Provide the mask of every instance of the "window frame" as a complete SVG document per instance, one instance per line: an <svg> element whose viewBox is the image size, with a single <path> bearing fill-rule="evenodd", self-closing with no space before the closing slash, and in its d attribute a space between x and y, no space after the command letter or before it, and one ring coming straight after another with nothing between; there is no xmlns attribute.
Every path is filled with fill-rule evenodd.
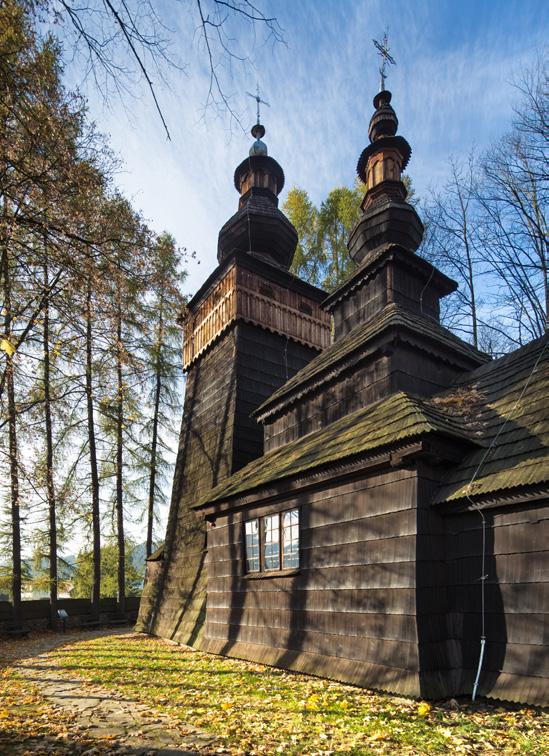
<svg viewBox="0 0 549 756"><path fill-rule="evenodd" d="M243 520L243 577L252 578L277 577L296 574L301 568L301 512L300 507L292 507L292 508L253 517ZM297 522L292 526L297 528L297 566L284 567L284 515L297 512ZM277 518L278 532L278 567L266 567L265 548L267 544L266 539L266 520L271 517ZM254 521L258 523L259 559L259 570L248 570L248 562L251 561L248 556L246 536L246 526Z"/></svg>
<svg viewBox="0 0 549 756"><path fill-rule="evenodd" d="M244 560L245 570L247 574L257 574L261 572L261 546L260 523L260 518L252 518L244 522ZM257 536L257 557L254 555L248 555L248 539L247 526L252 524L256 522L256 532L251 534ZM258 565L257 569L249 569L248 563L257 560Z"/></svg>

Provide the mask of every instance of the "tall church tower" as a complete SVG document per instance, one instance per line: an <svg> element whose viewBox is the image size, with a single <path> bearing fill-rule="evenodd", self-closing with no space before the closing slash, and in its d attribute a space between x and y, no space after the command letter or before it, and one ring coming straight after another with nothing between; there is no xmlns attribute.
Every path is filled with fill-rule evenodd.
<svg viewBox="0 0 549 756"><path fill-rule="evenodd" d="M237 211L221 229L218 244L218 266L187 305L182 324L184 333L183 366L187 376L183 416L168 525L164 549L149 562L137 628L187 644L198 643L205 614L206 594L204 565L206 540L204 519L190 509L208 490L263 453L263 431L251 413L330 342L330 317L319 305L326 293L289 273L297 242L297 232L278 207L278 197L285 183L282 168L270 155L262 139L266 131L258 121L251 133L255 139L248 155L236 169L233 182L240 195Z"/></svg>

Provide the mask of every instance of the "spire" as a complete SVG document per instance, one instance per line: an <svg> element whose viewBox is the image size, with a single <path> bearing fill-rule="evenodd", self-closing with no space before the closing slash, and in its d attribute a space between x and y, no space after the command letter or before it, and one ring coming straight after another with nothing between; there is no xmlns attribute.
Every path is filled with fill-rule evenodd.
<svg viewBox="0 0 549 756"><path fill-rule="evenodd" d="M386 34L382 45L374 40L383 60L380 70L382 88L373 99L374 111L369 124L368 135L370 144L362 151L357 166L357 174L366 187L366 192L362 203L363 215L349 241L350 253L357 262L361 261L369 251L384 244L394 243L413 252L419 247L423 233L423 226L413 207L406 201L407 191L401 177L411 157L411 147L405 138L397 134L399 122L391 103L392 93L385 89L385 64L395 62L388 52Z"/></svg>
<svg viewBox="0 0 549 756"><path fill-rule="evenodd" d="M265 133L265 128L260 122L259 104L269 104L260 97L258 88L257 95L248 94L257 101L257 121L251 130L254 141L247 156L235 170L234 185L240 196L237 213L230 218L220 230L218 244L218 261L220 262L234 250L246 252L257 257L261 257L274 264L287 269L291 264L297 243L297 234L292 224L278 208L278 197L284 185L284 173L278 162L268 155L267 145L261 140Z"/></svg>
<svg viewBox="0 0 549 756"><path fill-rule="evenodd" d="M385 88L386 72L387 63L394 65L396 65L396 62L389 52L388 39L388 31L386 30L380 43L378 40L372 40L376 48L381 59L381 63L379 71L380 75L380 92L384 92Z"/></svg>
<svg viewBox="0 0 549 756"><path fill-rule="evenodd" d="M256 115L256 124L252 127L251 132L252 135L256 140L250 149L249 154L250 156L257 155L262 155L267 156L268 153L266 144L261 140L265 133L265 129L260 120L260 105L263 104L270 108L270 105L267 101L262 99L260 95L259 83L258 83L255 95L249 92L245 93L256 101L257 110Z"/></svg>
<svg viewBox="0 0 549 756"><path fill-rule="evenodd" d="M362 206L364 211L383 194L392 196L396 199L404 200L406 196L406 190L402 182L401 178L411 156L411 149L409 143L401 136L396 136L398 125L398 119L391 103L392 93L384 89L375 96L373 102L375 111L370 120L368 133L370 145L363 150L357 165L357 173L360 179L366 186L366 194Z"/></svg>

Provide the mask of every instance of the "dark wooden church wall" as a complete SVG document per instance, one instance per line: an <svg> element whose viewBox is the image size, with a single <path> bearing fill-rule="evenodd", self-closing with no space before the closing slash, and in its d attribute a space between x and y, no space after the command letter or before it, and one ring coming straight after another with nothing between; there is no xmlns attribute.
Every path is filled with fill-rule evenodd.
<svg viewBox="0 0 549 756"><path fill-rule="evenodd" d="M242 322L237 325L237 401L235 423L236 428L234 452L233 471L239 469L263 453L263 427L251 415L273 392L293 376L317 355L318 351L279 334L264 330L250 324Z"/></svg>
<svg viewBox="0 0 549 756"><path fill-rule="evenodd" d="M384 355L379 355L375 360L364 363L359 367L333 380L331 384L324 385L312 393L300 399L276 416L264 424L265 434L265 451L272 450L302 436L320 429L340 418L388 394L390 389L390 359Z"/></svg>
<svg viewBox="0 0 549 756"><path fill-rule="evenodd" d="M437 354L421 351L415 346L401 343L397 351L382 350L366 359L359 365L341 374L329 384L325 384L313 393L299 399L292 405L264 424L265 432L265 451L271 450L302 436L320 429L344 416L402 389L418 396L428 397L450 385L458 372L456 366L444 360Z"/></svg>
<svg viewBox="0 0 549 756"><path fill-rule="evenodd" d="M405 694L419 695L419 666L415 612L416 552L415 472L394 471L383 475L339 484L323 490L307 491L276 503L217 518L215 526L208 529L208 599L206 629L200 645L205 650L323 675L363 685L388 689ZM243 519L300 506L301 528L301 565L298 575L256 578L244 575Z"/></svg>
<svg viewBox="0 0 549 756"><path fill-rule="evenodd" d="M441 471L419 462L418 467L417 524L416 557L416 607L420 668L420 681L421 695L426 698L436 699L454 696L458 692L461 660L456 641L449 636L448 627L449 600L446 586L447 578L445 521L431 505L433 495L440 485ZM434 586L433 575L438 576Z"/></svg>
<svg viewBox="0 0 549 756"><path fill-rule="evenodd" d="M485 615L486 649L479 690L480 694L505 700L547 704L547 689L549 685L549 522L546 502L526 506L483 511L486 518L486 611ZM470 694L478 665L481 630L481 549L482 539L481 518L477 511L445 516L448 575L448 599L451 610L448 616L449 637L458 645L463 667L459 692Z"/></svg>
<svg viewBox="0 0 549 756"><path fill-rule="evenodd" d="M334 328L334 335L336 340L346 335L355 327L368 321L389 304L396 303L409 310L423 314L439 321L439 305L438 296L433 287L426 286L423 280L418 277L410 276L407 270L403 270L398 266L390 265L381 269L365 284L356 289L346 300L339 303L333 308Z"/></svg>
<svg viewBox="0 0 549 756"><path fill-rule="evenodd" d="M203 569L206 537L203 516L190 508L205 492L263 453L263 434L261 426L249 414L284 382L307 363L316 353L314 349L252 325L240 322L224 333L223 337L198 359L188 373L177 466L177 478L174 482L172 507L167 532L166 571L147 594L140 612L138 628L185 643L194 643L203 625L206 599L206 583Z"/></svg>
<svg viewBox="0 0 549 756"><path fill-rule="evenodd" d="M163 560L159 560L145 563L145 576L142 594L139 601L138 617L136 623L136 630L146 632L148 629L148 625L151 621L153 614L155 602L157 599L157 594L162 576Z"/></svg>
<svg viewBox="0 0 549 756"><path fill-rule="evenodd" d="M236 366L234 358L236 346L236 334L233 328L189 370L186 385L184 407L170 514L167 530L165 553L166 571L156 585L156 593L149 602L148 614L146 604L141 608L137 628L185 643L194 642L203 624L206 598L206 583L203 570L205 539L205 529L202 517L188 508L203 493L231 473L233 436L236 394Z"/></svg>

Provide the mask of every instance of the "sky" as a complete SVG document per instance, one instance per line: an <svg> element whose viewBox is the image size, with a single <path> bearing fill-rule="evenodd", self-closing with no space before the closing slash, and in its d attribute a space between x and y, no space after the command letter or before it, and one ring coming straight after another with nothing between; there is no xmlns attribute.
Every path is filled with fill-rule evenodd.
<svg viewBox="0 0 549 756"><path fill-rule="evenodd" d="M67 57L66 80L70 87L78 86L88 99L90 115L123 162L115 183L143 213L152 228L173 233L179 245L197 254L187 265L186 295L194 293L216 265L218 230L237 209L238 196L233 185L233 171L246 155L253 140L248 131L255 121L255 103L245 92L255 90L257 81L270 106L262 111L269 153L282 165L287 181L280 203L293 185L306 189L314 202L319 204L333 187L353 184L358 156L368 144L367 131L379 82L377 55L372 42L388 28L391 52L398 64L390 67L387 84L399 119L399 131L412 145L412 157L408 170L419 198L444 185L449 157L465 158L473 147L482 152L510 128L518 95L512 84L547 44L549 25L548 0L337 0L258 0L258 6L278 19L284 39L282 44L267 40L261 26L229 25L233 49L248 60L217 68L232 107L241 117L242 129L224 112L205 107L210 76L204 46L197 29L196 0L154 0L172 43L171 52L181 63L184 70L165 68L165 85L158 84L156 92L172 138L169 142L146 86L135 86L132 96L102 98L93 81L83 79L81 63Z"/></svg>
<svg viewBox="0 0 549 756"><path fill-rule="evenodd" d="M158 97L172 137L169 142L146 87L134 89L134 96L104 101L91 81L83 81L77 63L68 66L67 81L78 84L89 100L90 114L124 163L115 180L157 231L169 230L181 246L198 254L188 265L187 293L193 293L216 265L217 232L237 209L237 196L232 181L234 169L247 154L252 139L248 131L255 121L255 103L245 92L255 90L257 81L270 105L262 114L269 152L283 167L287 181L281 200L292 186L303 187L318 204L334 186L353 184L358 156L368 143L367 132L379 79L378 60L372 41L388 27L391 52L398 64L390 67L387 84L400 122L399 131L412 144L412 158L408 170L419 196L444 184L448 159L465 157L473 147L482 151L509 129L518 95L512 84L547 42L549 27L549 2L534 0L459 0L265 0L259 4L268 14L276 16L283 31L284 43L267 42L260 27L233 26L234 48L250 60L218 68L232 107L241 117L242 129L227 115L206 107L209 77L204 46L198 34L194 1L157 0L156 4L172 41L171 53L183 63L184 71L166 69L166 86L158 85Z"/></svg>

